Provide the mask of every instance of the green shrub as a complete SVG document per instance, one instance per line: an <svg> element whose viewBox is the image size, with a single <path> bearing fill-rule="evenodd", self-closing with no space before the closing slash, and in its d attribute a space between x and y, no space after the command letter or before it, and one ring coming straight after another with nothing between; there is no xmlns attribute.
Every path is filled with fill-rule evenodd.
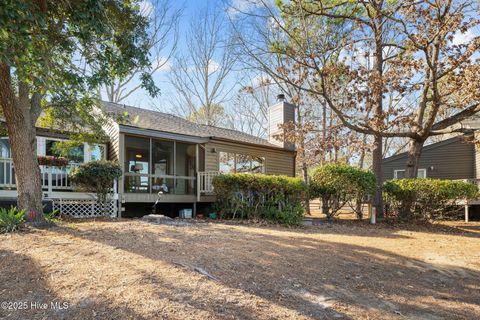
<svg viewBox="0 0 480 320"><path fill-rule="evenodd" d="M73 184L89 192L96 193L99 202L103 208L106 208L106 202L108 194L111 192L114 180L120 178L122 174L121 166L117 162L101 160L99 161L93 161L82 164L71 172L69 176Z"/></svg>
<svg viewBox="0 0 480 320"><path fill-rule="evenodd" d="M12 206L9 210L4 208L0 208L0 230L3 232L12 232L17 230L21 227L25 220L25 210L17 210L17 208Z"/></svg>
<svg viewBox="0 0 480 320"><path fill-rule="evenodd" d="M430 219L441 219L453 215L463 208L455 202L476 198L478 194L478 190L477 186L471 183L463 181L444 180L436 179L393 179L385 182L383 187L385 203L387 207L387 214L392 215L399 215L407 219L411 218Z"/></svg>
<svg viewBox="0 0 480 320"><path fill-rule="evenodd" d="M213 184L216 195L216 201L215 206L221 218L261 219L265 219L279 222L284 224L291 225L299 224L302 220L304 211L303 202L306 198L307 192L307 186L301 179L283 176L242 174L228 174L216 176L213 180Z"/></svg>
<svg viewBox="0 0 480 320"><path fill-rule="evenodd" d="M326 215L329 220L336 216L339 210L345 206L349 206L357 213L357 217L361 220L362 216L361 204L366 201L369 196L375 191L376 181L374 174L372 172L343 164L328 164L314 170L312 177L312 181L310 185L310 198L321 198L322 204L322 212Z"/></svg>
<svg viewBox="0 0 480 320"><path fill-rule="evenodd" d="M52 224L56 223L60 221L60 211L57 209L56 209L51 212L46 212L44 213L44 217L47 223Z"/></svg>

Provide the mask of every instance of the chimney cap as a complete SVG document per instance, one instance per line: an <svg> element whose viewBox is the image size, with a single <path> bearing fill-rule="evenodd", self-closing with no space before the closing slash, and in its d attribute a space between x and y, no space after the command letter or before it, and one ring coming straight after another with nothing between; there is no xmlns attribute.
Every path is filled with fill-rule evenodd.
<svg viewBox="0 0 480 320"><path fill-rule="evenodd" d="M285 101L285 95L283 94L278 94L277 96L277 100L280 101Z"/></svg>

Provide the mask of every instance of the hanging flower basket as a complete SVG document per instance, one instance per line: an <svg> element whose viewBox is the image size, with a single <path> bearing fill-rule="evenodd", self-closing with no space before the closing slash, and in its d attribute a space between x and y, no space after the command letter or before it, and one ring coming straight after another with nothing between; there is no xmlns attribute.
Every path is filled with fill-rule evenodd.
<svg viewBox="0 0 480 320"><path fill-rule="evenodd" d="M68 159L64 158L65 157L45 156L38 156L38 161L39 165L51 166L58 167L63 167L68 165Z"/></svg>

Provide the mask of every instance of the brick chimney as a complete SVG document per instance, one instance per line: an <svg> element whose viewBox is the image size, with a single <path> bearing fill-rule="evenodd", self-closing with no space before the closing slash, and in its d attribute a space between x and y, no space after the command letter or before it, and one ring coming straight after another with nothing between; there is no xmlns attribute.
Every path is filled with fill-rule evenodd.
<svg viewBox="0 0 480 320"><path fill-rule="evenodd" d="M278 126L286 123L295 121L295 106L285 100L285 95L279 94L277 97L277 103L269 107L268 112L268 141L273 144L285 149L294 151L295 147L295 144L279 140L274 138L274 136L283 133L283 129Z"/></svg>

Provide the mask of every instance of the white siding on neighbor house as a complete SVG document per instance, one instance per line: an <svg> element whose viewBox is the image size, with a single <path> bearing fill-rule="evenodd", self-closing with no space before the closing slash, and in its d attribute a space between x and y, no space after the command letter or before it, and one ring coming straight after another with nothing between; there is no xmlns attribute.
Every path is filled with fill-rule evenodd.
<svg viewBox="0 0 480 320"><path fill-rule="evenodd" d="M295 153L287 150L277 150L262 146L251 146L238 143L220 142L214 141L216 142L210 142L205 144L205 171L219 171L219 152L226 152L251 155L265 158L265 174L294 176L295 172ZM216 152L212 152L214 148Z"/></svg>

